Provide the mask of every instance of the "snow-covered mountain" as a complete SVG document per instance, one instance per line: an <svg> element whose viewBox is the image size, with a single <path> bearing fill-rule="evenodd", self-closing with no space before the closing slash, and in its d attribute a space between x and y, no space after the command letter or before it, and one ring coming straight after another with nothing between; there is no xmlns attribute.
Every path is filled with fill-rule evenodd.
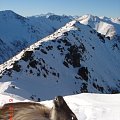
<svg viewBox="0 0 120 120"><path fill-rule="evenodd" d="M120 120L120 100L120 94L113 95L109 94L110 95L102 94L77 94L79 95L65 96L64 98L68 105L74 113L77 116L78 120ZM0 94L0 106L4 105L5 103L12 102L28 102L29 100L22 98L16 97L18 96L13 96L4 94ZM48 101L48 100L45 101L39 102L50 108L53 106L53 100ZM11 101L12 100L14 101Z"/></svg>
<svg viewBox="0 0 120 120"><path fill-rule="evenodd" d="M119 73L120 69L120 43L117 39L110 40L99 33L98 34L95 30L88 26L84 25L77 21L73 20L49 36L48 36L32 45L28 48L24 50L19 54L11 59L0 66L0 87L3 93L5 92L8 93L15 94L22 97L29 99L31 98L37 100L39 97L43 100L52 98L57 95L66 95L79 93L83 92L106 93L116 93L120 92L120 77Z"/></svg>
<svg viewBox="0 0 120 120"><path fill-rule="evenodd" d="M32 44L38 40L47 36L51 34L63 26L67 23L74 19L76 19L83 24L89 25L100 33L105 35L106 36L113 37L114 35L116 39L120 39L120 18L116 18L116 19L104 17L100 17L89 15L85 15L81 17L75 16L77 17L62 15L56 15L52 13L45 14L27 17L23 17L23 16L17 14L10 10L5 10L7 11L0 11L0 64L4 62L12 57L25 48Z"/></svg>
<svg viewBox="0 0 120 120"><path fill-rule="evenodd" d="M41 32L38 27L35 27L29 23L28 19L17 14L12 11L8 10L5 11L0 11L0 63L1 63L6 60L7 60L11 57L12 57L25 48L32 44L39 39L43 37L44 37L44 33Z"/></svg>
<svg viewBox="0 0 120 120"><path fill-rule="evenodd" d="M83 24L91 26L93 28L98 32L106 36L112 37L116 35L119 36L120 36L120 20L119 18L115 18L101 17L94 16L89 14L90 15L83 15L83 16L78 18L79 21Z"/></svg>
<svg viewBox="0 0 120 120"><path fill-rule="evenodd" d="M57 29L63 26L68 22L70 21L70 18L66 16L59 16L51 14L50 16L50 13L48 19L47 16L49 15L38 17L32 17L26 18L17 14L10 10L5 10L7 11L0 11L0 64L9 59L25 48L32 44L38 40L52 33Z"/></svg>

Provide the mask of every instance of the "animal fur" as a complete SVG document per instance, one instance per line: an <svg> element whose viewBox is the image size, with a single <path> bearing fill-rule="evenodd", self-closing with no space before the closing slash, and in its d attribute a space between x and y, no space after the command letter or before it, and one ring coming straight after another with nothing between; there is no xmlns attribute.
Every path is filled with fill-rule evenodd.
<svg viewBox="0 0 120 120"><path fill-rule="evenodd" d="M38 103L28 102L9 103L4 105L0 110L0 120L77 120L76 116L75 115L70 109L64 100L62 96L57 96L59 97L56 97L53 103L54 103L53 107L51 109L43 105Z"/></svg>
<svg viewBox="0 0 120 120"><path fill-rule="evenodd" d="M50 113L50 109L46 107L45 106L38 103L26 102L20 102L16 103L9 103L4 105L1 110L0 120L49 120L50 116L49 117Z"/></svg>
<svg viewBox="0 0 120 120"><path fill-rule="evenodd" d="M51 114L51 120L78 120L76 116L75 115L68 106L66 102L65 101L62 96L57 96L53 102L54 102L54 103L53 107L51 111L52 111Z"/></svg>

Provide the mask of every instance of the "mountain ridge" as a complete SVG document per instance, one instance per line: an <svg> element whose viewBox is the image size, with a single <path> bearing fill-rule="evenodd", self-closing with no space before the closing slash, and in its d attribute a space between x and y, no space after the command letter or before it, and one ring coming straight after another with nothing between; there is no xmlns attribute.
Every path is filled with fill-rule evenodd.
<svg viewBox="0 0 120 120"><path fill-rule="evenodd" d="M120 47L119 41L114 40L110 40L104 36L97 32L89 26L83 25L79 21L73 20L49 36L46 37L32 45L28 48L22 51L18 56L17 61L11 58L11 63L8 61L0 66L1 70L0 79L3 83L9 81L11 85L9 85L7 90L3 91L13 94L16 94L20 96L24 97L28 99L34 98L35 100L39 98L43 99L49 99L54 96L59 95L57 94L64 95L75 94L83 92L107 93L118 93L120 90L120 82L119 73L120 69L119 65L120 65L119 61L120 55L119 53Z"/></svg>

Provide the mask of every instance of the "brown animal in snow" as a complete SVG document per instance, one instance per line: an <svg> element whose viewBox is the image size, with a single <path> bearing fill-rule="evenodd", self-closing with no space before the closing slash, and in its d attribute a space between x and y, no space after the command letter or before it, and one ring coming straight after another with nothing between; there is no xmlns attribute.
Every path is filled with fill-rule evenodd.
<svg viewBox="0 0 120 120"><path fill-rule="evenodd" d="M65 101L62 96L57 96L59 97L56 97L53 103L54 103L52 108L51 109L43 105L38 103L29 102L25 102L9 103L4 105L0 110L0 120L77 120L76 116L75 115L68 106L66 102Z"/></svg>

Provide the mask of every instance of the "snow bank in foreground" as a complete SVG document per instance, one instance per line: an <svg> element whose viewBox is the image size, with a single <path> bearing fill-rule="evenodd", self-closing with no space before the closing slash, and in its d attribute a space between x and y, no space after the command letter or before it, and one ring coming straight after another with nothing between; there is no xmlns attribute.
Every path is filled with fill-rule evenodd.
<svg viewBox="0 0 120 120"><path fill-rule="evenodd" d="M69 106L76 115L78 119L79 120L120 120L120 94L113 94L115 95L107 94L80 94L76 95L68 96L64 97L65 101L67 102ZM25 99L17 96L13 96L9 94L10 95L0 94L0 105L2 105L6 103L7 102L12 102L25 101L29 101ZM43 101L42 104L44 104L49 107L52 107L52 101ZM13 100L13 101L10 100L14 99Z"/></svg>

